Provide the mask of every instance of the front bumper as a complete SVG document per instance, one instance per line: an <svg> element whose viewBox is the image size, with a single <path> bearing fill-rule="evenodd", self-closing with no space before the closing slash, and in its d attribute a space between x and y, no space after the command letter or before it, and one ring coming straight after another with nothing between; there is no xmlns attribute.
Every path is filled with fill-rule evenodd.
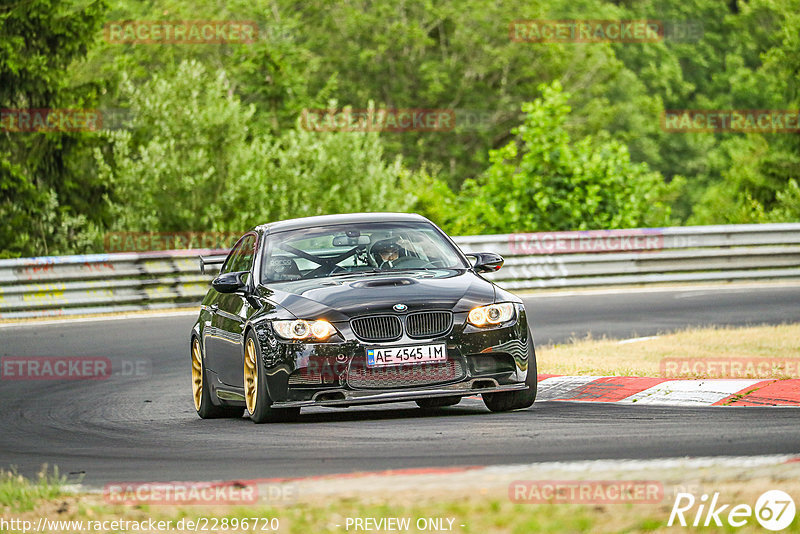
<svg viewBox="0 0 800 534"><path fill-rule="evenodd" d="M340 338L327 343L301 343L280 341L267 330L258 331L262 349L268 393L275 407L335 406L406 401L439 396L462 396L524 389L529 360L527 320L523 306L519 305L517 320L510 324L490 329L477 329L466 324L466 313L454 314L454 325L447 334L432 339L414 340L406 337L391 343L366 343L357 339L347 323L334 323L341 334ZM405 377L373 370L368 378L364 372L364 361L367 348L378 346L396 346L429 343L441 343L447 346L448 363L454 366L438 370L446 375L435 380L403 383ZM451 379L447 373L454 373Z"/></svg>

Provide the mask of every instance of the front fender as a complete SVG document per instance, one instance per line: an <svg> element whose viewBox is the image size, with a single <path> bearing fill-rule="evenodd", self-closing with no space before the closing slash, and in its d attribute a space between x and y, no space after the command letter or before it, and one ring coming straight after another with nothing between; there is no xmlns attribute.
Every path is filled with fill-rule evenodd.
<svg viewBox="0 0 800 534"><path fill-rule="evenodd" d="M285 346L278 342L272 326L272 320L281 317L286 314L286 310L274 304L269 304L250 319L245 327L245 332L252 331L256 336L261 354L267 392L272 401L280 402L287 400L289 375L294 371L294 365L286 356Z"/></svg>

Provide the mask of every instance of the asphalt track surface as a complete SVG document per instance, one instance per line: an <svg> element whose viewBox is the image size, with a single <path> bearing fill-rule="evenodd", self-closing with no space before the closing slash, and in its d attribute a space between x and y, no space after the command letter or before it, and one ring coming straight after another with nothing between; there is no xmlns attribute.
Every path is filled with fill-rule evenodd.
<svg viewBox="0 0 800 534"><path fill-rule="evenodd" d="M479 399L466 399L457 406L428 414L410 403L339 409L305 409L296 424L253 425L248 419L202 421L196 416L191 402L187 335L195 317L187 315L0 327L0 356L100 356L110 358L115 367L123 361L146 361L151 364L144 376L96 381L0 381L0 467L16 466L21 474L34 475L43 464L56 465L72 480L95 486L117 481L215 480L290 477L406 468L484 465L599 459L639 459L668 457L800 453L800 410L792 408L699 408L603 405L594 403L538 402L528 410L502 414L490 414ZM574 336L630 338L693 325L800 322L800 286L701 289L672 289L655 291L525 297L538 343L562 341Z"/></svg>

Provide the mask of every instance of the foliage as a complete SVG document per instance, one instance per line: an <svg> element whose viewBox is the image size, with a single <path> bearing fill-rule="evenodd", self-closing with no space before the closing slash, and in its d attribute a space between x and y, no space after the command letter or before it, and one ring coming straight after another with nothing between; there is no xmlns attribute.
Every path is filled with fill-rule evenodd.
<svg viewBox="0 0 800 534"><path fill-rule="evenodd" d="M646 164L632 163L626 146L601 134L572 141L565 125L570 109L567 103L569 96L556 81L551 85L541 87L542 96L522 108L526 115L523 125L513 130L517 138L490 154L492 164L486 172L476 179L465 182L462 194L462 205L454 216L453 226L458 233L501 233L513 227L516 231L625 228L640 226L661 226L669 223L670 209L666 199L682 182L676 179L668 186L659 173L651 171Z"/></svg>
<svg viewBox="0 0 800 534"><path fill-rule="evenodd" d="M96 155L102 178L115 186L119 201L111 207L114 214L114 229L133 231L165 231L198 230L243 231L254 225L275 220L336 212L406 210L414 198L411 192L416 175L403 167L401 158L385 163L378 135L373 133L310 132L298 126L278 136L256 131L251 127L254 105L245 106L230 90L231 82L225 70L210 72L198 61L184 61L172 72L156 75L139 86L124 78L120 89L120 96L130 104L131 128L111 133L112 149L109 156L98 149Z"/></svg>
<svg viewBox="0 0 800 534"><path fill-rule="evenodd" d="M57 131L45 133L20 131L5 118L0 133L0 231L0 257L36 254L65 253L79 249L105 221L102 198L108 193L108 185L99 180L91 165L90 151L96 140L90 133ZM65 0L28 0L0 5L0 110L92 108L98 89L95 84L71 85L69 69L87 53L103 20L106 4L101 0L93 1L80 8Z"/></svg>
<svg viewBox="0 0 800 534"><path fill-rule="evenodd" d="M3 509L18 512L30 511L41 501L53 500L63 495L63 487L66 481L66 477L60 475L57 468L50 470L47 465L43 465L36 479L28 479L18 474L14 468L10 470L0 470L0 505Z"/></svg>
<svg viewBox="0 0 800 534"><path fill-rule="evenodd" d="M639 1L449 0L332 0L197 0L11 0L0 5L0 109L51 108L128 109L130 121L123 129L104 132L12 132L0 130L0 257L98 251L105 231L239 230L257 222L318 213L370 210L419 210L454 233L591 228L667 224L709 224L800 220L800 135L775 133L669 133L659 124L664 109L800 109L800 0L643 0ZM691 29L651 43L526 43L509 39L509 22L522 19L657 19L670 29ZM455 110L454 131L359 133L305 131L298 122L304 108L385 107ZM260 37L252 44L112 44L104 39L102 24L122 20L245 20L257 23Z"/></svg>
<svg viewBox="0 0 800 534"><path fill-rule="evenodd" d="M694 224L799 221L800 204L796 190L800 172L800 139L797 134L768 133L764 134L736 134L723 137L715 150L719 163L719 178L712 180L708 187L698 192L693 214L689 221ZM743 4L739 15L762 52L750 51L751 63L750 69L740 65L731 80L737 98L730 107L750 109L781 109L798 111L800 105L800 0L759 1ZM742 39L741 47L754 44Z"/></svg>

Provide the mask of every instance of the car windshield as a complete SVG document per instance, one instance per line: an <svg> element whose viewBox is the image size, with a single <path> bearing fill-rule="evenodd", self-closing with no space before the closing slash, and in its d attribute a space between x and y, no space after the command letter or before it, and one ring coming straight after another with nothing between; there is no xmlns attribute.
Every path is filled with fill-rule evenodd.
<svg viewBox="0 0 800 534"><path fill-rule="evenodd" d="M269 283L373 272L430 269L467 268L465 262L457 251L438 229L427 223L363 223L359 224L340 225L281 232L269 235L265 241L262 268L262 283Z"/></svg>

